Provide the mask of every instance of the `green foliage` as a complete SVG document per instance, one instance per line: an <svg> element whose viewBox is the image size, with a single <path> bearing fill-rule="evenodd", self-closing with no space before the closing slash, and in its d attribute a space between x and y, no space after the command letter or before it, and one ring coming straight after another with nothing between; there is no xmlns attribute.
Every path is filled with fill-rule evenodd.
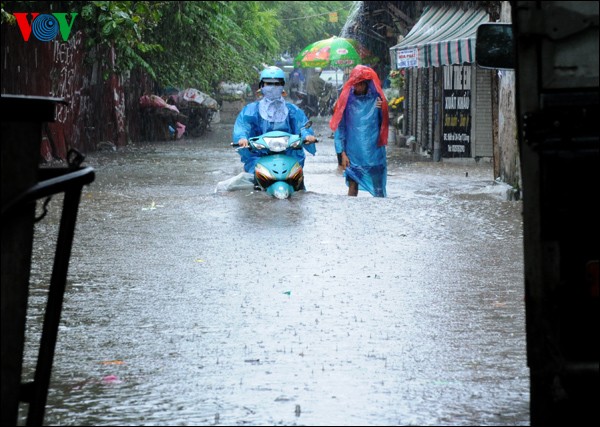
<svg viewBox="0 0 600 427"><path fill-rule="evenodd" d="M1 11L0 10L1 23L6 23L10 25L14 25L16 24L16 20L14 16L10 13L4 10L4 2L2 2L0 7Z"/></svg>
<svg viewBox="0 0 600 427"><path fill-rule="evenodd" d="M85 43L90 52L89 60L100 60L108 69L120 73L129 71L136 67L140 67L156 78L155 69L144 59L143 55L149 52L162 50L161 44L148 42L148 37L157 26L162 16L161 10L164 6L164 2L141 1L94 1L92 2L72 2L71 12L81 7L80 15L84 22ZM113 48L115 54L111 55Z"/></svg>
<svg viewBox="0 0 600 427"><path fill-rule="evenodd" d="M353 3L345 1L92 1L32 2L2 2L2 22L10 22L14 11L44 11L49 10L79 13L76 29L83 31L87 59L101 64L105 79L112 73L126 73L136 69L142 69L154 78L160 86L191 87L210 93L219 81L255 83L263 64L273 64L285 52L294 55L310 43L340 33ZM329 22L329 12L337 12L338 22Z"/></svg>
<svg viewBox="0 0 600 427"><path fill-rule="evenodd" d="M405 79L402 71L398 70L393 70L389 72L390 86L395 89L400 90L404 88L404 85Z"/></svg>
<svg viewBox="0 0 600 427"><path fill-rule="evenodd" d="M276 33L277 38L281 46L281 52L287 52L293 56L297 55L304 47L319 40L339 35L348 16L354 2L344 1L266 1L265 7L276 12L281 24ZM337 22L329 22L329 15L333 12L337 12Z"/></svg>
<svg viewBox="0 0 600 427"><path fill-rule="evenodd" d="M158 81L162 86L193 87L210 93L219 81L224 80L253 82L256 78L258 69L262 68L260 64L279 51L279 45L274 32L279 24L274 13L262 10L259 2L223 2L169 2L163 10L164 16L157 28L151 36L153 42L162 44L165 49L161 52L153 52L149 57L149 62L155 67Z"/></svg>

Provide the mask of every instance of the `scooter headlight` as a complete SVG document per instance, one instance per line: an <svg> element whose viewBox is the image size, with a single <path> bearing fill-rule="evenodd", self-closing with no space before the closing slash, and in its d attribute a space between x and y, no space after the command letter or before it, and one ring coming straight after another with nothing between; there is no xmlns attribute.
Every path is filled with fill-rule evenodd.
<svg viewBox="0 0 600 427"><path fill-rule="evenodd" d="M263 138L265 142L269 145L269 149L274 152L281 152L286 150L288 146L289 136L281 136L279 137L267 137Z"/></svg>

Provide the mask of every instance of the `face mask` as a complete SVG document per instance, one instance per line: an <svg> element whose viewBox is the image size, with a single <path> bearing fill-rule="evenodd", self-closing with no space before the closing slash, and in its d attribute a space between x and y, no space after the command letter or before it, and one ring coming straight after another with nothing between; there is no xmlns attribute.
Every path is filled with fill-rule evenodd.
<svg viewBox="0 0 600 427"><path fill-rule="evenodd" d="M283 86L268 85L264 85L261 90L266 99L270 100L274 100L279 99L282 95L283 90Z"/></svg>

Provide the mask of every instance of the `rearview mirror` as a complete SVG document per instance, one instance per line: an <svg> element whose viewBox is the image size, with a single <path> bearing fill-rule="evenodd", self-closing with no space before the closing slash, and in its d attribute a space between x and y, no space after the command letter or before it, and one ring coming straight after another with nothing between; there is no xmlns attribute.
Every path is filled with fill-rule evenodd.
<svg viewBox="0 0 600 427"><path fill-rule="evenodd" d="M308 129L312 126L313 122L309 120L310 121L307 121L305 125L303 127L304 129Z"/></svg>
<svg viewBox="0 0 600 427"><path fill-rule="evenodd" d="M515 65L514 56L513 33L511 24L503 23L483 23L477 28L476 45L476 62L479 67L483 68L506 69L514 69Z"/></svg>

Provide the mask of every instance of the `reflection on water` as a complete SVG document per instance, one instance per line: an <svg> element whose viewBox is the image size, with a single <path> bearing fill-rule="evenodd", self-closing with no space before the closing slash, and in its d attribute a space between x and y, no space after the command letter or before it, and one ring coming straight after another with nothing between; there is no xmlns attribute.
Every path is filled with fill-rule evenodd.
<svg viewBox="0 0 600 427"><path fill-rule="evenodd" d="M81 203L46 415L48 425L233 425L244 424L359 425L528 425L528 372L525 359L521 203L506 201L504 186L494 183L490 164L435 163L420 161L396 146L389 147L388 199L376 199L364 194L348 199L342 176L337 175L335 154L324 123L317 122L318 156L308 156L305 169L307 192L294 194L290 200L276 200L256 191L215 193L216 183L242 171L238 156L228 145L232 125L219 125L203 140L132 147L117 153L95 153L86 162L96 169L97 180L85 190ZM25 375L31 376L51 260L45 253L53 251L58 214L54 213L37 225L28 328Z"/></svg>

